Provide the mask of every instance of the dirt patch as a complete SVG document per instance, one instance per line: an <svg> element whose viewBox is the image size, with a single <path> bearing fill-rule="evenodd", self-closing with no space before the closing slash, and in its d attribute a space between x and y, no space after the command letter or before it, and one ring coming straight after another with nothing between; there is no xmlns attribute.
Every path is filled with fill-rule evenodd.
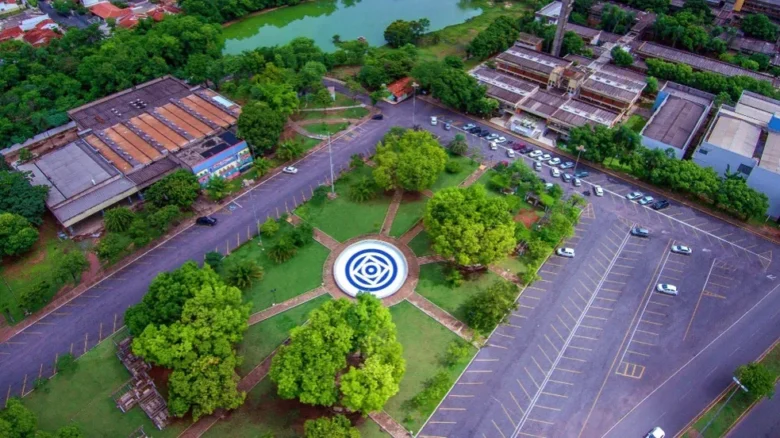
<svg viewBox="0 0 780 438"><path fill-rule="evenodd" d="M168 382L173 371L172 369L167 369L162 367L156 366L152 366L152 368L147 371L148 374L153 381L156 387L162 396L167 399L168 397Z"/></svg>
<svg viewBox="0 0 780 438"><path fill-rule="evenodd" d="M426 198L421 192L411 192L405 191L402 197L402 203L409 203L418 201L422 200Z"/></svg>
<svg viewBox="0 0 780 438"><path fill-rule="evenodd" d="M533 224L539 220L539 217L534 210L522 210L515 216L514 220L517 222L522 222L526 228L530 228Z"/></svg>

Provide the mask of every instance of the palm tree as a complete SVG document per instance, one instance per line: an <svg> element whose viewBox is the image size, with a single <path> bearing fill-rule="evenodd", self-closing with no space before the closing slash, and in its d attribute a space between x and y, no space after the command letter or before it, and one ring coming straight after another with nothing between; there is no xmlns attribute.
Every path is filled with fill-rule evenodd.
<svg viewBox="0 0 780 438"><path fill-rule="evenodd" d="M262 267L257 264L254 260L244 260L232 266L228 272L227 282L231 285L235 286L241 289L246 289L252 286L253 282L261 280L264 276L264 271Z"/></svg>

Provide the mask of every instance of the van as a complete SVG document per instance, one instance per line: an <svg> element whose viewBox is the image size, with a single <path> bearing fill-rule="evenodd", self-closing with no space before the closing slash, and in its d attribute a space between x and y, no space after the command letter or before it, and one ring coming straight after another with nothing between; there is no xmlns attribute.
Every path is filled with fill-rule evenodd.
<svg viewBox="0 0 780 438"><path fill-rule="evenodd" d="M438 122L437 117L435 116L431 116L430 121L430 122L432 126L436 126Z"/></svg>
<svg viewBox="0 0 780 438"><path fill-rule="evenodd" d="M489 145L490 149L493 150L497 150L498 148L496 143L494 142L490 142Z"/></svg>
<svg viewBox="0 0 780 438"><path fill-rule="evenodd" d="M515 158L515 154L514 150L510 149L507 149L507 156L510 158Z"/></svg>

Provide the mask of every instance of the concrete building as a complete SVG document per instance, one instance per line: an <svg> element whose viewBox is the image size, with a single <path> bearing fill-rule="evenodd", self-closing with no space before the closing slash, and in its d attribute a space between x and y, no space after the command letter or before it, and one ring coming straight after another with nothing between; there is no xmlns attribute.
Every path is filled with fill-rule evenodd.
<svg viewBox="0 0 780 438"><path fill-rule="evenodd" d="M572 62L543 53L527 49L518 45L515 45L497 56L495 60L499 71L536 83L543 87L557 87L562 79L564 71Z"/></svg>
<svg viewBox="0 0 780 438"><path fill-rule="evenodd" d="M220 177L228 180L238 177L242 171L252 165L252 155L246 141L239 139L231 131L226 131L201 143L177 153L176 157L182 161L198 178L200 184L204 185L213 177Z"/></svg>
<svg viewBox="0 0 780 438"><path fill-rule="evenodd" d="M200 145L205 140L220 135L235 125L240 111L239 106L211 90L191 87L172 77L166 76L137 86L74 109L68 113L78 130L77 139L61 147L54 148L33 161L19 166L20 170L32 172L34 184L50 186L50 193L45 203L62 225L67 228L126 199L132 203L132 196L166 175L181 167L195 169L175 156L177 152Z"/></svg>
<svg viewBox="0 0 780 438"><path fill-rule="evenodd" d="M693 159L698 165L711 167L720 174L735 173L745 178L749 186L767 195L770 203L768 214L773 217L780 217L780 101L768 98L745 90L735 107L722 106L711 125L702 143L693 155Z"/></svg>
<svg viewBox="0 0 780 438"><path fill-rule="evenodd" d="M667 83L658 93L653 109L653 114L643 129L640 133L643 146L652 149L671 150L677 159L682 159L686 150L705 121L714 101L715 95L671 82Z"/></svg>
<svg viewBox="0 0 780 438"><path fill-rule="evenodd" d="M565 31L569 31L573 32L583 39L586 44L593 45L598 45L599 43L602 32L602 30L595 29L588 27L579 25L572 23L567 23L565 27Z"/></svg>
<svg viewBox="0 0 780 438"><path fill-rule="evenodd" d="M579 95L580 99L584 100L607 109L621 113L627 110L637 102L646 85L646 77L639 73L608 64L604 64L587 78L580 88Z"/></svg>
<svg viewBox="0 0 780 438"><path fill-rule="evenodd" d="M515 44L521 47L531 50L537 51L541 51L543 46L544 39L528 33L521 32Z"/></svg>
<svg viewBox="0 0 780 438"><path fill-rule="evenodd" d="M548 128L560 134L562 137L567 138L569 133L572 128L588 125L594 126L599 125L611 128L620 120L620 114L600 108L580 100L570 99L559 107L550 117L547 122Z"/></svg>
<svg viewBox="0 0 780 438"><path fill-rule="evenodd" d="M548 4L538 11L535 12L535 19L544 23L544 24L548 24L557 25L562 10L563 4L562 2L557 0Z"/></svg>
<svg viewBox="0 0 780 438"><path fill-rule="evenodd" d="M740 12L764 14L776 20L780 20L780 0L736 0L734 4L734 11Z"/></svg>
<svg viewBox="0 0 780 438"><path fill-rule="evenodd" d="M475 77L479 83L487 87L487 96L496 99L504 110L513 114L517 109L519 104L530 95L539 89L539 85L484 67L478 67L470 73Z"/></svg>
<svg viewBox="0 0 780 438"><path fill-rule="evenodd" d="M771 57L778 53L778 49L776 45L770 42L744 37L736 37L731 40L729 47L730 49L748 54L753 54L758 53L767 55Z"/></svg>

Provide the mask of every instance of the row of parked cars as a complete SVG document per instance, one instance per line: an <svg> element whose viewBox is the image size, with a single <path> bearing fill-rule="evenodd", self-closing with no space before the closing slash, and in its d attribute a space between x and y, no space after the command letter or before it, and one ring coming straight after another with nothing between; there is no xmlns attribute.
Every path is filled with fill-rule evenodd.
<svg viewBox="0 0 780 438"><path fill-rule="evenodd" d="M644 206L649 205L655 210L661 210L666 208L670 206L669 201L664 199L655 200L653 196L645 195L642 192L637 191L626 194L626 198L631 201L637 201L639 204Z"/></svg>

